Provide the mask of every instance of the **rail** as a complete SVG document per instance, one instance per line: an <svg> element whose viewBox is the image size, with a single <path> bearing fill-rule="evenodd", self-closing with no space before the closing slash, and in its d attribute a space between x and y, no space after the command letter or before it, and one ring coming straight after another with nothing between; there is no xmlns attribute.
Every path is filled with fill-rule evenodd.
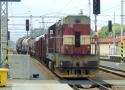
<svg viewBox="0 0 125 90"><path fill-rule="evenodd" d="M121 56L119 55L110 55L108 56L101 56L98 58L102 61L106 61L115 62L121 62ZM125 54L123 57L124 63L125 61Z"/></svg>
<svg viewBox="0 0 125 90"><path fill-rule="evenodd" d="M112 90L111 87L113 86L107 83L101 83L103 82L102 80L100 84L100 81L92 80L93 79L88 79L89 83L90 82L92 83L87 85L81 84L70 84L68 85L74 89L74 90L78 90L87 89L85 88L89 89L94 88L98 88L100 90Z"/></svg>
<svg viewBox="0 0 125 90"><path fill-rule="evenodd" d="M104 85L97 82L95 80L89 79L92 83L96 84L100 90L112 90L111 87L113 85L108 84L108 83Z"/></svg>
<svg viewBox="0 0 125 90"><path fill-rule="evenodd" d="M106 72L108 72L122 77L125 77L125 71L116 69L114 68L103 66L100 65L99 68L100 69Z"/></svg>

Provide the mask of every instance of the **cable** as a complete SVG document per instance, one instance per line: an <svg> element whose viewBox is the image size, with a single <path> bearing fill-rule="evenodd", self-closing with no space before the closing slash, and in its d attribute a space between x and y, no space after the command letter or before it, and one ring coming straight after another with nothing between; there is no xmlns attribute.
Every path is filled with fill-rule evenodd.
<svg viewBox="0 0 125 90"><path fill-rule="evenodd" d="M64 13L65 11L69 11L69 9L71 13L71 11L75 11L79 9L79 10L82 9L85 11L88 11L88 7L87 9L80 8L84 6L82 5L80 5L78 4L73 7L67 8L68 7L73 3L73 1L71 0L68 2L66 2L68 3L63 5L65 5L64 8L62 8L55 12L50 12L45 14L47 15L48 14L57 13L58 15L61 14L65 15L65 16L70 14L68 13ZM76 4L78 1L75 2ZM84 4L84 3L83 2L83 4ZM68 4L68 5L67 6L67 4ZM86 4L85 3L85 5L86 5ZM87 5L88 5L88 4L87 3ZM66 8L68 9L65 9ZM61 12L60 13L60 11L61 11ZM63 12L63 13L62 14L62 12Z"/></svg>
<svg viewBox="0 0 125 90"><path fill-rule="evenodd" d="M61 10L66 8L71 4L72 0L68 0L70 1L66 4L65 3L65 7L61 8L60 11L63 11Z"/></svg>
<svg viewBox="0 0 125 90"><path fill-rule="evenodd" d="M56 7L57 5L56 4L56 0L53 0L53 4L55 5L52 5L56 8L54 9L55 11L57 7Z"/></svg>
<svg viewBox="0 0 125 90"><path fill-rule="evenodd" d="M103 10L102 14L108 12L113 9L117 7L117 9L120 8L121 5L119 4L117 5L112 7L108 9Z"/></svg>

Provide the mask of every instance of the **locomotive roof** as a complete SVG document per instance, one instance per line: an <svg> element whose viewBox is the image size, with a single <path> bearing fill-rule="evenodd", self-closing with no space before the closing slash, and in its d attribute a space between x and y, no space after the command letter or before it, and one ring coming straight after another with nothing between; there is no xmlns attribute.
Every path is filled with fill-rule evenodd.
<svg viewBox="0 0 125 90"><path fill-rule="evenodd" d="M50 26L49 29L50 30L55 30L56 24L54 24Z"/></svg>
<svg viewBox="0 0 125 90"><path fill-rule="evenodd" d="M64 18L69 18L80 17L89 18L89 16L83 15L69 15Z"/></svg>
<svg viewBox="0 0 125 90"><path fill-rule="evenodd" d="M88 16L82 15L68 15L70 16L65 16L67 17L63 18L63 20L59 20L61 23L66 24L75 24L76 22L76 21L80 20L80 23L85 24L90 24L90 18ZM52 25L47 29L51 30L55 30L56 26L58 23L59 22L56 23Z"/></svg>
<svg viewBox="0 0 125 90"><path fill-rule="evenodd" d="M90 24L90 18L88 16L82 15L70 15L68 16L63 19L63 23L66 24L73 24L77 23L86 24Z"/></svg>

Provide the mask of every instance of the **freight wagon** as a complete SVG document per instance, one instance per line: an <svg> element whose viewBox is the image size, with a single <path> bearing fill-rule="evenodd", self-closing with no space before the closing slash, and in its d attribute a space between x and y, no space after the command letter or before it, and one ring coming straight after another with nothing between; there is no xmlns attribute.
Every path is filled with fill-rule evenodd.
<svg viewBox="0 0 125 90"><path fill-rule="evenodd" d="M97 38L92 37L91 33L90 32L90 18L87 16L77 16L71 15L66 17L52 25L48 28L48 33L44 35L42 35L38 37L33 40L30 39L29 43L33 42L32 43L31 47L28 47L29 53L38 60L45 65L59 76L63 78L76 78L95 77L95 74L98 70L99 61L98 56L98 52L99 52L97 43L95 43L96 39Z"/></svg>

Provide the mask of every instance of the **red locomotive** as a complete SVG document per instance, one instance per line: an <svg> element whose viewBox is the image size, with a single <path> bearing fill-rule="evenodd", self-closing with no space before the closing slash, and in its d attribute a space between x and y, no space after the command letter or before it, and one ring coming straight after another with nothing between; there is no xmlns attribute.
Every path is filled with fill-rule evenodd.
<svg viewBox="0 0 125 90"><path fill-rule="evenodd" d="M48 28L48 32L46 35L38 37L37 39L34 39L33 47L30 47L29 52L32 53L32 57L33 56L40 60L41 63L45 64L45 65L59 76L65 78L75 78L90 77L94 77L98 67L99 61L98 57L97 56L98 53L96 44L93 42L95 42L94 38L92 38L90 31L90 18L86 16L75 16L71 15L73 16L68 16L63 19L64 20L59 20L59 21Z"/></svg>

